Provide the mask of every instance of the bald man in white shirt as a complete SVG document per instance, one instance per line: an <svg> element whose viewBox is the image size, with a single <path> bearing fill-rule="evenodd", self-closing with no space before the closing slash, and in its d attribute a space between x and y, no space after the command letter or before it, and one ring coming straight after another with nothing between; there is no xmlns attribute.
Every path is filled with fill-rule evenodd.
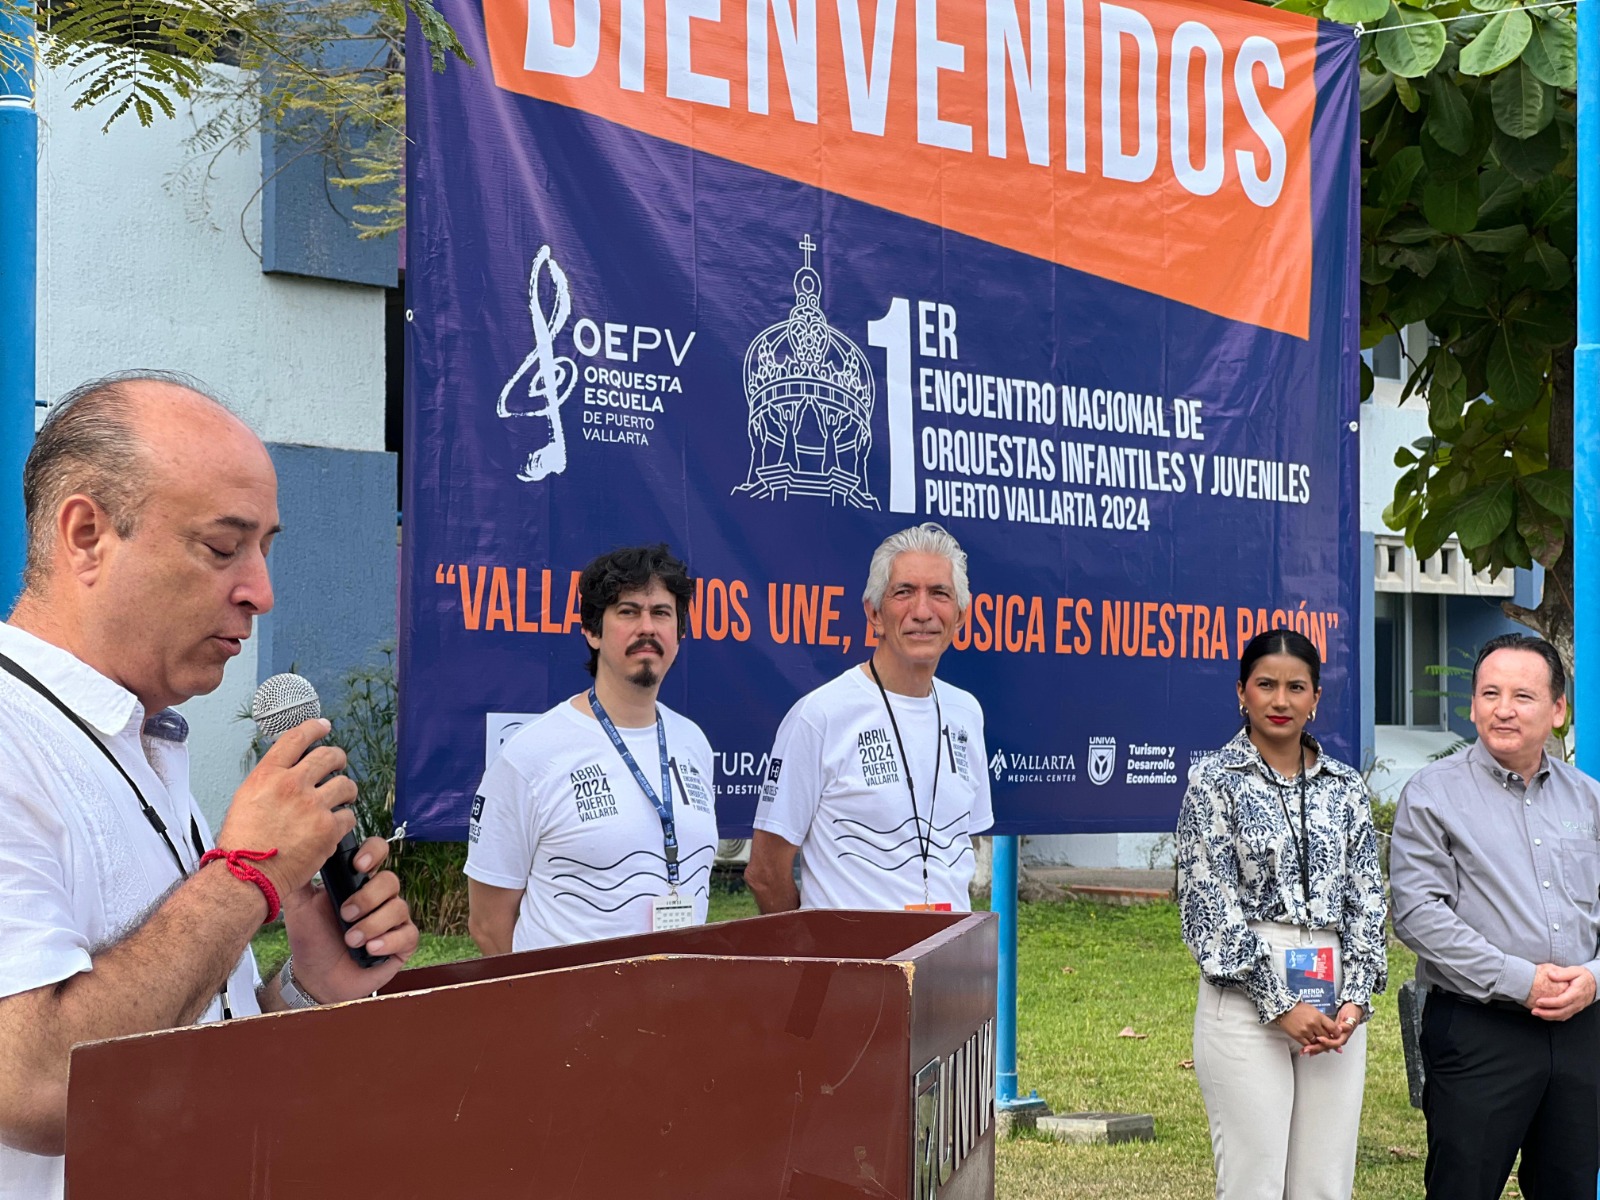
<svg viewBox="0 0 1600 1200"><path fill-rule="evenodd" d="M311 720L284 734L236 792L214 841L189 789L186 722L172 707L212 690L273 598L265 557L279 529L275 472L264 445L241 421L182 377L153 372L105 378L77 389L57 404L36 439L23 475L29 555L23 592L0 634L0 1060L0 1200L44 1200L62 1196L69 1053L79 1043L366 995L393 978L419 938L378 837L360 847L354 865L375 874L346 904L347 934L310 880L355 821L343 751L314 745L330 727ZM251 954L250 938L282 905L293 963L263 985ZM362 943L388 961L364 971L346 950ZM371 1071L351 1060L348 1096L358 1097Z"/></svg>

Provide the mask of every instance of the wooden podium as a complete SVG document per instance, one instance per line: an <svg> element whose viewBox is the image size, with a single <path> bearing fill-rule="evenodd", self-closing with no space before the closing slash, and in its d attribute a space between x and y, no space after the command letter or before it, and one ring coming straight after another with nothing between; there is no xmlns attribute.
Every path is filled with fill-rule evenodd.
<svg viewBox="0 0 1600 1200"><path fill-rule="evenodd" d="M793 913L405 971L377 998L83 1045L72 1052L66 1168L68 1200L259 1198L263 1200L490 1200L531 1197L838 1200L854 1197L993 1198L996 920L992 915L815 911Z"/></svg>

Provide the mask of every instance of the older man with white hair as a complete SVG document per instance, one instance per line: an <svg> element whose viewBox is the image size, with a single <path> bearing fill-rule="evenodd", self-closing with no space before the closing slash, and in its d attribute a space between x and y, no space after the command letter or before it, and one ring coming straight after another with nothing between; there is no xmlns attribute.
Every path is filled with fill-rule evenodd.
<svg viewBox="0 0 1600 1200"><path fill-rule="evenodd" d="M970 601L965 554L953 536L932 522L887 537L872 556L863 603L876 648L872 657L798 700L780 725L754 822L754 842L746 879L763 913L809 908L969 911L974 859L971 836L990 827L992 816L981 706L970 693L935 678L935 672ZM792 876L797 852L803 857L799 887Z"/></svg>

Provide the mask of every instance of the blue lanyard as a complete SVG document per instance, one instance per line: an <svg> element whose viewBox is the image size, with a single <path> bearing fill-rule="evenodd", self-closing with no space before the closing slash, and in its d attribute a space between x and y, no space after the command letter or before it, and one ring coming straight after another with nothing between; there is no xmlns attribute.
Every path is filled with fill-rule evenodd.
<svg viewBox="0 0 1600 1200"><path fill-rule="evenodd" d="M596 691L592 686L587 696L592 712L660 818L663 830L664 850L669 885L675 893L679 879L678 846L676 835L670 779L670 764L662 719L658 710L656 718L662 786L659 796L653 789L598 699Z"/></svg>

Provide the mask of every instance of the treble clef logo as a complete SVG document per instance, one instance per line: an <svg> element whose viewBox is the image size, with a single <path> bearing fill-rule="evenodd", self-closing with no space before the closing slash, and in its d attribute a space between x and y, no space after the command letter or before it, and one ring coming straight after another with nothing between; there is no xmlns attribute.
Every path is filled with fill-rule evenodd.
<svg viewBox="0 0 1600 1200"><path fill-rule="evenodd" d="M549 421L550 435L548 443L528 454L524 467L517 473L519 479L529 483L564 471L567 465L565 438L560 409L577 381L577 368L572 358L555 355L555 336L561 332L571 312L568 277L552 256L550 247L544 244L533 261L529 276L528 295L534 347L501 391L497 407L498 416L506 419L543 418ZM548 314L540 302L540 280L547 270L554 296ZM515 394L523 377L527 376L526 400Z"/></svg>

